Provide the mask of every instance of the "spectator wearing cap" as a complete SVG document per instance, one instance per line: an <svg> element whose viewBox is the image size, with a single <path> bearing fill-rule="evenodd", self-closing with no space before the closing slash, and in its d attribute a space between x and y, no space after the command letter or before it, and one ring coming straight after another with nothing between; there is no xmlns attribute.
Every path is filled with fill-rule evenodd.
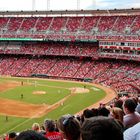
<svg viewBox="0 0 140 140"><path fill-rule="evenodd" d="M63 140L63 136L60 132L56 132L55 129L56 129L55 124L56 123L52 120L45 120L44 124L46 132L45 137L49 139L50 140Z"/></svg>
<svg viewBox="0 0 140 140"><path fill-rule="evenodd" d="M80 132L81 128L80 123L77 118L69 114L67 115L63 115L63 116L59 118L58 123L58 127L63 134L65 139L66 140L80 140L80 134L81 130Z"/></svg>
<svg viewBox="0 0 140 140"><path fill-rule="evenodd" d="M128 99L124 101L123 106L123 110L125 114L123 120L125 121L123 122L125 129L126 129L130 127L131 127L139 122L140 122L140 114L136 112L135 111L137 105L136 104L133 100L134 99Z"/></svg>

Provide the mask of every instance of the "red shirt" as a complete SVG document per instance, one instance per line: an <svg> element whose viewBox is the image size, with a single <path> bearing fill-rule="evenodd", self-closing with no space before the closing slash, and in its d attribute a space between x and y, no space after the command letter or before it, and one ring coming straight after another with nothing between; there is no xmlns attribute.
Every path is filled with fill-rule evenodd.
<svg viewBox="0 0 140 140"><path fill-rule="evenodd" d="M48 133L44 136L50 140L63 140L63 137L61 133L59 132L54 131L52 132L46 132Z"/></svg>

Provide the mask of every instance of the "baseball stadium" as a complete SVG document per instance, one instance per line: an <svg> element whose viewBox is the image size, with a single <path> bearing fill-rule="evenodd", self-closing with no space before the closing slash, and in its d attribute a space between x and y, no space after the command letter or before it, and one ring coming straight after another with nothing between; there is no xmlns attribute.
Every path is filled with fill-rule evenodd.
<svg viewBox="0 0 140 140"><path fill-rule="evenodd" d="M73 10L50 10L49 5L52 0L48 0L47 10L35 10L35 0L32 1L32 10L10 11L0 11L0 135L5 136L11 132L15 132L19 133L23 131L31 128L33 123L39 123L41 126L46 118L56 120L66 114L72 114L76 116L81 116L84 110L89 109L98 108L101 104L105 106L111 106L115 99L122 98L123 102L124 98L135 97L139 98L140 88L140 33L140 8L116 9L106 10L102 9L88 10L80 9L80 0L77 0L77 9Z"/></svg>

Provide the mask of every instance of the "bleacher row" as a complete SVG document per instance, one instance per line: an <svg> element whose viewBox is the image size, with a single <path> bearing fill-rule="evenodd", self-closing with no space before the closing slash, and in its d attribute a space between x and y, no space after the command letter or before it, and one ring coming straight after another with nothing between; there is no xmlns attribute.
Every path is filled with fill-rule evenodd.
<svg viewBox="0 0 140 140"><path fill-rule="evenodd" d="M56 42L49 43L51 42L46 43L46 42L41 43L25 44L20 44L10 45L12 44L7 45L6 43L1 43L0 41L0 54L23 54L40 55L55 55L78 56L85 56L92 57L96 55L98 48L95 43L87 43L84 45L80 43L76 44L69 42L70 43Z"/></svg>
<svg viewBox="0 0 140 140"><path fill-rule="evenodd" d="M75 38L80 39L89 39L93 38L102 39L122 39L135 40L139 39L140 17L139 15L131 15L126 16L97 16L87 17L89 16L83 17L31 17L0 17L0 36L3 37L22 37L43 38L55 38L59 37L75 39Z"/></svg>

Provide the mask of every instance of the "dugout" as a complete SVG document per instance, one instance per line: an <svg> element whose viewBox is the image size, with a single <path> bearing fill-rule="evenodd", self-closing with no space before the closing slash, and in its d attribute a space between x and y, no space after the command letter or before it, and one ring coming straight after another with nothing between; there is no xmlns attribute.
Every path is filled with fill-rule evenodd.
<svg viewBox="0 0 140 140"><path fill-rule="evenodd" d="M84 80L82 81L87 82L92 82L93 79L91 78L84 78Z"/></svg>

